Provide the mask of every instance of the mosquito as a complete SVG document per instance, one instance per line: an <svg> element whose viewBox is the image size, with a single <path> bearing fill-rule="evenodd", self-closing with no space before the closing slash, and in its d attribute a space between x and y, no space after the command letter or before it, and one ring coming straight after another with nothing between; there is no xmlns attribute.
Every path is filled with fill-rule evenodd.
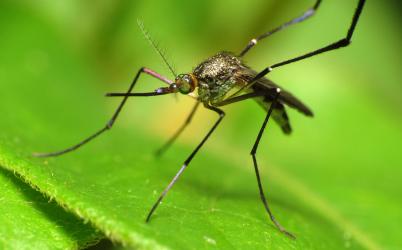
<svg viewBox="0 0 402 250"><path fill-rule="evenodd" d="M158 151L159 155L166 151L189 124L201 103L207 109L217 114L218 118L201 141L186 159L179 170L151 208L146 218L147 223L160 203L179 178L198 152L225 117L225 113L220 107L253 98L265 110L266 115L251 151L252 158L261 200L270 219L277 229L291 238L296 237L284 228L273 215L263 190L256 157L258 146L270 118L277 123L285 134L291 133L291 128L285 106L293 108L305 115L312 117L314 112L289 92L280 87L266 77L271 71L277 68L330 51L348 46L351 42L352 37L366 0L359 0L346 36L337 41L318 49L296 57L273 64L258 72L247 66L243 61L243 57L262 40L290 26L301 22L313 16L321 5L322 0L317 0L314 5L299 16L255 38L251 39L241 52L237 54L223 51L218 53L202 62L190 73L181 74L177 75L171 65L167 62L166 58L150 37L148 33L140 23L140 27L147 38L162 58L175 78L173 81L146 67L140 68L126 93L109 93L105 96L114 97L122 97L121 103L105 126L95 133L75 145L60 151L49 153L35 153L35 157L45 157L58 156L76 150L112 128L128 98L136 96L157 96L175 93L179 93L193 97L196 102L186 120L171 138ZM169 86L158 88L152 92L134 93L132 91L142 74L147 74L167 84Z"/></svg>

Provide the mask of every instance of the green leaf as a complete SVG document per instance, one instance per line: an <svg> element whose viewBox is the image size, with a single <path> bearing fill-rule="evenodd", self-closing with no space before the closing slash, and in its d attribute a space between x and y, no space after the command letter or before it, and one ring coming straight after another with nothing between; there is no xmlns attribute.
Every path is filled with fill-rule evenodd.
<svg viewBox="0 0 402 250"><path fill-rule="evenodd" d="M84 223L72 214L65 211L54 201L49 201L40 193L34 190L27 184L23 182L11 172L0 167L0 184L2 192L0 200L0 239L0 249L81 249L98 241L103 236L89 225Z"/></svg>
<svg viewBox="0 0 402 250"><path fill-rule="evenodd" d="M34 184L29 185L20 180L18 173L0 168L0 177L1 194L0 201L0 249L81 249L93 244L105 236L89 224L78 218L73 214L67 212L54 201L52 197L47 198L34 189ZM25 12L21 12L19 8L14 8L6 2L1 2L0 8L3 12L0 16L1 34L1 52L0 77L2 86L9 86L7 74L16 74L23 68L33 74L37 65L36 61L29 61L33 58L43 58L37 45L52 37L43 23L37 20L29 22L33 17ZM7 114L14 111L8 109L2 113L2 120L8 119ZM9 103L12 107L14 100L6 104L4 98L1 103L5 108ZM21 38L35 32L35 36L26 39ZM45 41L41 46L47 46ZM13 136L12 140L19 140Z"/></svg>
<svg viewBox="0 0 402 250"><path fill-rule="evenodd" d="M76 152L58 158L36 159L30 156L33 151L57 150L77 142L104 126L119 101L102 97L106 91L125 90L127 86L100 86L95 83L104 81L102 72L118 68L116 62L110 62L113 67L93 68L85 55L77 55L70 45L56 35L49 38L35 20L29 22L8 24L1 30L9 39L0 41L1 48L13 47L13 51L4 49L0 63L0 77L5 84L0 85L0 112L3 116L0 125L0 165L17 173L44 193L80 217L85 218L112 239L131 247L146 248L199 249L207 248L228 249L361 249L395 248L400 245L399 229L401 203L400 196L401 160L398 151L402 143L401 119L390 112L392 105L386 100L379 105L378 97L364 87L378 84L377 80L358 66L343 65L351 58L356 58L378 48L375 43L363 46L363 39L370 42L374 38L366 32L349 50L294 66L272 75L280 83L306 99L314 109L316 116L312 121L294 112L290 113L295 132L291 137L285 138L275 126L270 126L260 147L258 156L264 184L273 211L280 222L298 236L297 240L291 240L280 233L268 219L259 199L249 151L265 114L252 103L238 104L228 108L225 121L197 156L158 209L149 224L144 223L145 217L160 193L217 117L206 112L200 113L178 143L162 159L155 159L152 154L178 126L179 112L187 113L192 103L181 98L178 105L169 97L131 99L112 131ZM128 21L127 27L121 29L123 39L115 41L119 46L111 44L111 58L127 55L126 51L142 51L129 43L133 28ZM183 41L194 35L194 30L174 35L174 40ZM135 63L141 66L151 61L145 51ZM196 42L210 44L207 29ZM127 75L128 62L117 74ZM363 22L359 29L365 30L374 26ZM265 53L264 58L255 60L259 66L266 64ZM178 58L188 57L185 45ZM20 39L30 37L29 46ZM147 89L154 87L143 84L140 88ZM177 13L183 13L184 9L176 8ZM307 48L315 47L306 42ZM109 63L107 55L101 54ZM219 20L224 19L219 11ZM115 82L117 77L110 73Z"/></svg>

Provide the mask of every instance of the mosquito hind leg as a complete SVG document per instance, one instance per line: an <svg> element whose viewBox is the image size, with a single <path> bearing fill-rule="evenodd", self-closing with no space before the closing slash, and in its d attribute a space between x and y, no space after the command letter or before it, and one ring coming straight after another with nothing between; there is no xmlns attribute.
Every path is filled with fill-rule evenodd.
<svg viewBox="0 0 402 250"><path fill-rule="evenodd" d="M361 13L365 4L365 0L359 0L358 4L353 17L347 33L345 37L339 40L319 49L313 51L309 53L284 61L274 64L266 68L259 73L251 82L254 82L263 77L269 73L275 68L277 68L289 64L309 58L320 54L341 48L349 46Z"/></svg>
<svg viewBox="0 0 402 250"><path fill-rule="evenodd" d="M143 67L137 73L133 81L130 85L126 93L127 94L119 95L124 97L120 104L117 108L111 119L106 123L106 125L95 133L78 143L72 146L62 150L54 152L48 153L33 153L33 157L45 157L58 156L75 150L86 144L94 139L106 131L112 128L123 107L127 100L129 96L153 96L160 95L169 93L162 90L165 88L160 88L153 92L145 93L134 93L136 94L131 93L137 81L142 73L144 73L154 77L168 84L172 83L171 81L155 72L150 69ZM110 96L114 96L112 93Z"/></svg>
<svg viewBox="0 0 402 250"><path fill-rule="evenodd" d="M289 21L263 34L262 34L256 38L252 39L242 51L239 55L239 57L242 57L252 48L260 41L270 36L275 33L288 27L294 24L299 23L305 20L314 15L320 5L322 1L323 0L317 0L313 7L310 8L306 11L300 16Z"/></svg>

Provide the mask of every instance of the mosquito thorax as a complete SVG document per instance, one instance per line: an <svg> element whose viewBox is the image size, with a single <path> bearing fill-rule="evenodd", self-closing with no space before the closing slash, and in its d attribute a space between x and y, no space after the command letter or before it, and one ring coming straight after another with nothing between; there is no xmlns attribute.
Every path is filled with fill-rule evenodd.
<svg viewBox="0 0 402 250"><path fill-rule="evenodd" d="M198 81L196 77L192 74L181 74L176 77L174 85L175 85L175 87L178 91L179 92L183 94L188 94L194 91L198 84Z"/></svg>
<svg viewBox="0 0 402 250"><path fill-rule="evenodd" d="M243 81L237 77L246 66L243 65L241 59L231 52L222 51L207 59L202 62L194 69L193 73L199 81L198 87L198 96L201 102L205 102L213 104L222 101L227 94L232 89Z"/></svg>

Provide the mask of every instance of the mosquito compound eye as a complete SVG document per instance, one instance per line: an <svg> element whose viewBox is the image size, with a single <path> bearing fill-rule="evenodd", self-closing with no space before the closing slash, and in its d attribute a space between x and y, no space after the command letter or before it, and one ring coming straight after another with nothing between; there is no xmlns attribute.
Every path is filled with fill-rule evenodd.
<svg viewBox="0 0 402 250"><path fill-rule="evenodd" d="M184 74L186 75L180 75L176 80L179 92L183 94L188 94L193 91L195 87L195 83L194 82L193 77L188 74Z"/></svg>
<svg viewBox="0 0 402 250"><path fill-rule="evenodd" d="M191 85L187 82L183 81L181 85L180 83L178 90L179 88L179 92L183 94L187 94L191 92Z"/></svg>

